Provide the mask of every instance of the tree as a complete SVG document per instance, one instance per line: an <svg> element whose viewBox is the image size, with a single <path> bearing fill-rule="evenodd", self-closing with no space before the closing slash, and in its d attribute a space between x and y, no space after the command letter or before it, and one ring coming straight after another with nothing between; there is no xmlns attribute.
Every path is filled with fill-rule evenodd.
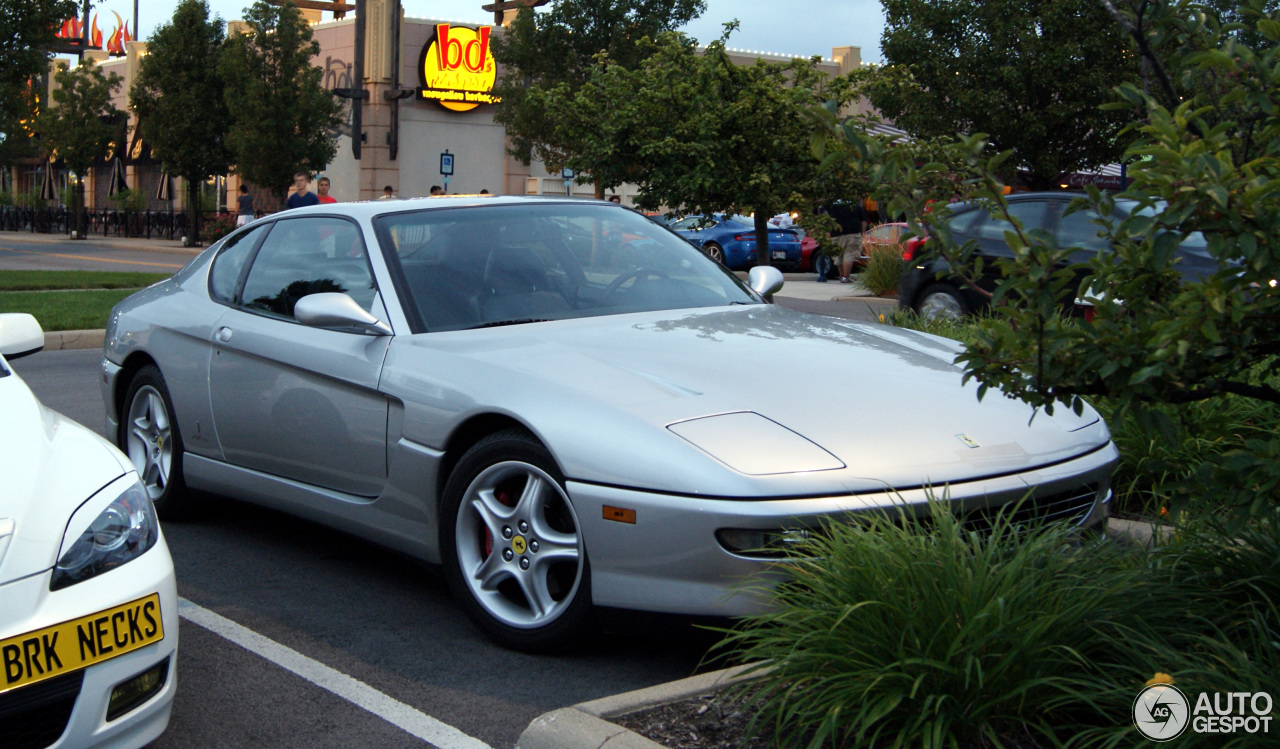
<svg viewBox="0 0 1280 749"><path fill-rule="evenodd" d="M887 66L878 84L870 90L870 99L877 109L913 136L925 137L984 132L995 149L1013 151L1010 166L1027 168L1033 189L1053 188L1062 173L1114 162L1125 149L1119 134L1127 119L1120 113L1099 111L1099 106L1110 100L1110 88L1139 77L1139 63L1123 33L1095 0L883 0L887 20L881 43Z"/></svg>
<svg viewBox="0 0 1280 749"><path fill-rule="evenodd" d="M76 201L73 207L78 237L84 238L84 177L94 164L106 158L112 147L121 147L124 114L111 103L113 92L120 87L120 77L113 73L105 76L96 65L86 61L72 70L60 69L55 76L56 87L52 93L53 106L42 110L36 123L48 156L62 161L77 177Z"/></svg>
<svg viewBox="0 0 1280 749"><path fill-rule="evenodd" d="M260 0L244 12L250 32L227 39L218 65L225 82L225 101L232 120L226 141L234 158L235 170L242 178L285 195L296 171L313 173L325 167L336 154L336 139L329 134L341 124L341 104L321 86L323 71L310 62L319 49L306 22L292 2L277 8Z"/></svg>
<svg viewBox="0 0 1280 749"><path fill-rule="evenodd" d="M30 81L47 73L48 49L55 41L55 34L62 20L76 15L76 3L72 0L4 0L0 5L0 139L11 145L15 141L25 140L29 133L22 123L32 121L37 103L31 94Z"/></svg>
<svg viewBox="0 0 1280 749"><path fill-rule="evenodd" d="M705 11L705 0L556 0L548 12L535 14L531 8L523 8L509 28L491 42L495 61L506 68L494 92L501 98L494 119L505 126L513 155L527 163L535 155L552 169L561 168L567 155L576 149L577 143L562 138L559 125L544 107L546 93L563 83L573 89L583 85L597 65L596 58L602 52L609 61L626 69L637 69L644 55L635 42L645 37L655 38L662 32L676 30Z"/></svg>
<svg viewBox="0 0 1280 749"><path fill-rule="evenodd" d="M142 59L140 69L130 91L131 105L145 131L153 152L167 173L183 176L188 188L188 239L194 243L199 235L200 186L209 176L225 174L231 161L227 140L230 116L224 97L224 86L218 63L224 42L221 19L210 17L206 0L182 0L169 23L160 26L149 39L147 56Z"/></svg>
<svg viewBox="0 0 1280 749"><path fill-rule="evenodd" d="M613 64L596 68L582 87L561 84L544 99L548 114L557 124L556 137L577 144L565 163L601 178L608 187L630 180L641 187L638 205L651 209L667 206L692 213L753 212L759 265L770 264L767 221L774 214L826 196L818 194L818 181L836 184L808 158L810 130L804 113L830 99L840 106L848 101L852 92L847 78L829 76L817 67L816 59L740 66L730 58L725 48L726 35L700 51L693 40L678 33L665 33L655 42L641 40L647 56L637 70Z"/></svg>
<svg viewBox="0 0 1280 749"><path fill-rule="evenodd" d="M1162 28L1146 27L1128 9L1116 9L1135 41L1161 36L1183 37L1187 55L1164 57L1144 52L1157 78L1198 93L1179 99L1176 90L1146 92L1132 82L1119 87L1112 109L1132 117L1131 186L1117 196L1092 189L1080 203L1102 215L1098 230L1109 237L1114 251L1100 253L1086 264L1069 265L1072 248L1058 247L1052 235L1027 231L1009 216L998 175L1008 152L988 158L981 133L956 142L952 153L972 167L978 195L1015 226L1006 236L1015 256L1001 264L990 317L978 320L960 361L985 392L994 388L1049 411L1064 404L1079 409L1082 397L1107 397L1116 413L1132 415L1158 439L1165 439L1182 404L1243 399L1273 416L1280 413L1280 160L1280 16L1255 0L1242 3L1253 21L1246 30L1266 40L1256 50L1244 43L1240 28L1225 28L1184 0L1159 17ZM1175 466L1182 487L1172 496L1171 509L1202 497L1235 510L1238 519L1275 505L1280 492L1280 439L1263 424L1260 435L1201 465ZM890 209L921 218L933 248L958 269L969 264L967 248L956 245L940 213L924 214L912 186L924 172L879 141L837 128L854 147L848 152L881 179L899 185ZM1198 231L1219 269L1199 282L1184 281L1176 270L1178 245ZM1061 315L1059 303L1064 296L1090 300L1096 312L1088 325ZM1116 201L1132 200L1141 208L1118 220Z"/></svg>

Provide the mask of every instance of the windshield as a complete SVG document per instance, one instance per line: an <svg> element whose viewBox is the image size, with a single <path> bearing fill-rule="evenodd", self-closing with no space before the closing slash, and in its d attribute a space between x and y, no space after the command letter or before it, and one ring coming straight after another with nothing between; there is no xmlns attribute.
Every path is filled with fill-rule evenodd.
<svg viewBox="0 0 1280 749"><path fill-rule="evenodd" d="M627 208L593 204L543 203L421 210L378 217L374 222L388 261L403 280L407 296L406 310L417 316L421 330L444 331L644 311L762 303L736 276L705 256L679 236Z"/></svg>

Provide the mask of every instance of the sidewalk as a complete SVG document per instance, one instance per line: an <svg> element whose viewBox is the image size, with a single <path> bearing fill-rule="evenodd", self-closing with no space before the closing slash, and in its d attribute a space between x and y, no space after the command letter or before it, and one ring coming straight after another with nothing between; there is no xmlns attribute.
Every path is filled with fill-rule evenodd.
<svg viewBox="0 0 1280 749"><path fill-rule="evenodd" d="M50 234L8 231L0 231L0 246L6 242L32 244L54 244L83 246L107 249L160 252L189 255L193 256L202 251L203 247L185 248L179 240L90 236L83 240L72 240L65 234L60 233Z"/></svg>

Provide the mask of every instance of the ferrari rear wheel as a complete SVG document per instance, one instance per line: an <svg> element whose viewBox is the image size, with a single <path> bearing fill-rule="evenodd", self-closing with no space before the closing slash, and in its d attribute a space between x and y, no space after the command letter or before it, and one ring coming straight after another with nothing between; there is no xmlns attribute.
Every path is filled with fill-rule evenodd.
<svg viewBox="0 0 1280 749"><path fill-rule="evenodd" d="M173 414L172 403L163 377L156 366L146 365L132 377L125 399L117 440L119 446L133 464L147 493L162 518L182 517L190 508L182 472L183 445Z"/></svg>
<svg viewBox="0 0 1280 749"><path fill-rule="evenodd" d="M524 430L507 430L483 439L464 454L446 484L440 523L442 561L447 581L469 616L488 636L506 647L527 652L544 652L559 649L570 643L591 617L590 578L581 527L563 486L563 479L549 451Z"/></svg>

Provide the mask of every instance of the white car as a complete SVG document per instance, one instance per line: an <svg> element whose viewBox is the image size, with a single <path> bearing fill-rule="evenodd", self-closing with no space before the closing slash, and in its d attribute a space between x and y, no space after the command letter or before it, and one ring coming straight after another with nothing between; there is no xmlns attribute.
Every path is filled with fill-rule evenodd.
<svg viewBox="0 0 1280 749"><path fill-rule="evenodd" d="M41 350L44 334L33 316L22 314L0 314L0 744L9 749L28 747L139 747L155 739L167 728L176 682L178 615L174 569L151 502L130 460L100 436L42 406L6 360Z"/></svg>

